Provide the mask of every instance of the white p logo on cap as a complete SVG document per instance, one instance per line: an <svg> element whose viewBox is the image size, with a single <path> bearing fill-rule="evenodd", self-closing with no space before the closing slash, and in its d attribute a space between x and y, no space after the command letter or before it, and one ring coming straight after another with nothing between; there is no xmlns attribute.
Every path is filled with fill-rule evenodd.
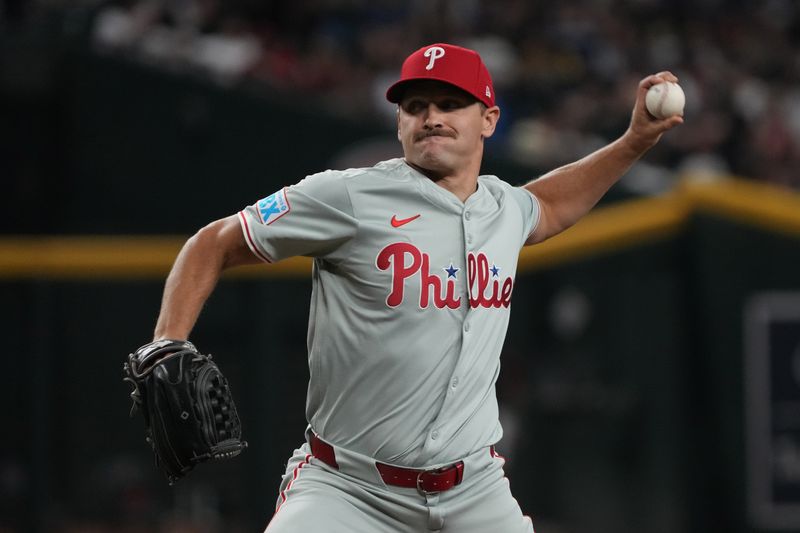
<svg viewBox="0 0 800 533"><path fill-rule="evenodd" d="M445 55L445 51L442 47L434 46L429 48L425 51L423 55L430 58L428 65L426 66L426 70L432 70L434 66L435 61Z"/></svg>

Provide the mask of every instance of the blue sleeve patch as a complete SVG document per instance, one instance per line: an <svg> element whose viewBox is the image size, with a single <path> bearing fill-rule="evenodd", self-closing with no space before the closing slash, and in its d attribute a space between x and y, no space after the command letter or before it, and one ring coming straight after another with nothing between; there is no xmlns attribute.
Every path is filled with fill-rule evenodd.
<svg viewBox="0 0 800 533"><path fill-rule="evenodd" d="M267 226L290 211L290 205L287 198L285 188L265 198L258 201L256 205L261 222Z"/></svg>

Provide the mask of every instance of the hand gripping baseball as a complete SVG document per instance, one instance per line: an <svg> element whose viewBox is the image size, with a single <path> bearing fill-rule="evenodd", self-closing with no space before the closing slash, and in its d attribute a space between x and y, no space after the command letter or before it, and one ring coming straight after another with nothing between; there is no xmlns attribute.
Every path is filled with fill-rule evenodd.
<svg viewBox="0 0 800 533"><path fill-rule="evenodd" d="M659 118L650 113L647 109L646 103L648 90L655 85L666 82L678 83L678 78L669 71L663 71L656 74L648 76L641 80L638 87L637 96L632 115L630 125L625 134L630 144L637 152L642 153L649 149L659 141L663 133L676 126L683 123L683 117L677 114L663 118Z"/></svg>
<svg viewBox="0 0 800 533"><path fill-rule="evenodd" d="M241 425L228 382L210 356L199 353L193 344L187 341L165 339L146 344L130 354L123 368L125 376L124 380L133 384L131 417L139 409L144 415L146 440L153 450L157 467L163 472L171 485L187 474L198 464L208 460L234 457L247 447L247 443L241 440Z"/></svg>

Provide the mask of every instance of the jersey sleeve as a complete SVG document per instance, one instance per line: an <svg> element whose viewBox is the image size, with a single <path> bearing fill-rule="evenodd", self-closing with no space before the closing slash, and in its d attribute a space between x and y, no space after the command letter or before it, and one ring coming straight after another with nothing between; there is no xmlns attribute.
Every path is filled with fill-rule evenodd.
<svg viewBox="0 0 800 533"><path fill-rule="evenodd" d="M280 190L239 211L239 219L245 239L252 252L265 262L272 262L294 256L325 257L349 242L356 234L358 223L354 216L346 183L339 172L329 171L307 177L298 183Z"/></svg>
<svg viewBox="0 0 800 533"><path fill-rule="evenodd" d="M524 187L512 187L512 195L519 206L523 217L524 229L522 237L522 243L523 245L536 229L540 219L541 214L539 201L534 194Z"/></svg>

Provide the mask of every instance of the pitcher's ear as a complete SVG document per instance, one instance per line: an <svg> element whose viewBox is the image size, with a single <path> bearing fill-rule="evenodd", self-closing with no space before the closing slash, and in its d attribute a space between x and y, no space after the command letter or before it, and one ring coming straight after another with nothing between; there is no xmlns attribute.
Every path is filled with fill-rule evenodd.
<svg viewBox="0 0 800 533"><path fill-rule="evenodd" d="M483 125L482 136L485 138L492 137L500 117L500 110L498 106L493 106L486 109L483 113L484 127Z"/></svg>

